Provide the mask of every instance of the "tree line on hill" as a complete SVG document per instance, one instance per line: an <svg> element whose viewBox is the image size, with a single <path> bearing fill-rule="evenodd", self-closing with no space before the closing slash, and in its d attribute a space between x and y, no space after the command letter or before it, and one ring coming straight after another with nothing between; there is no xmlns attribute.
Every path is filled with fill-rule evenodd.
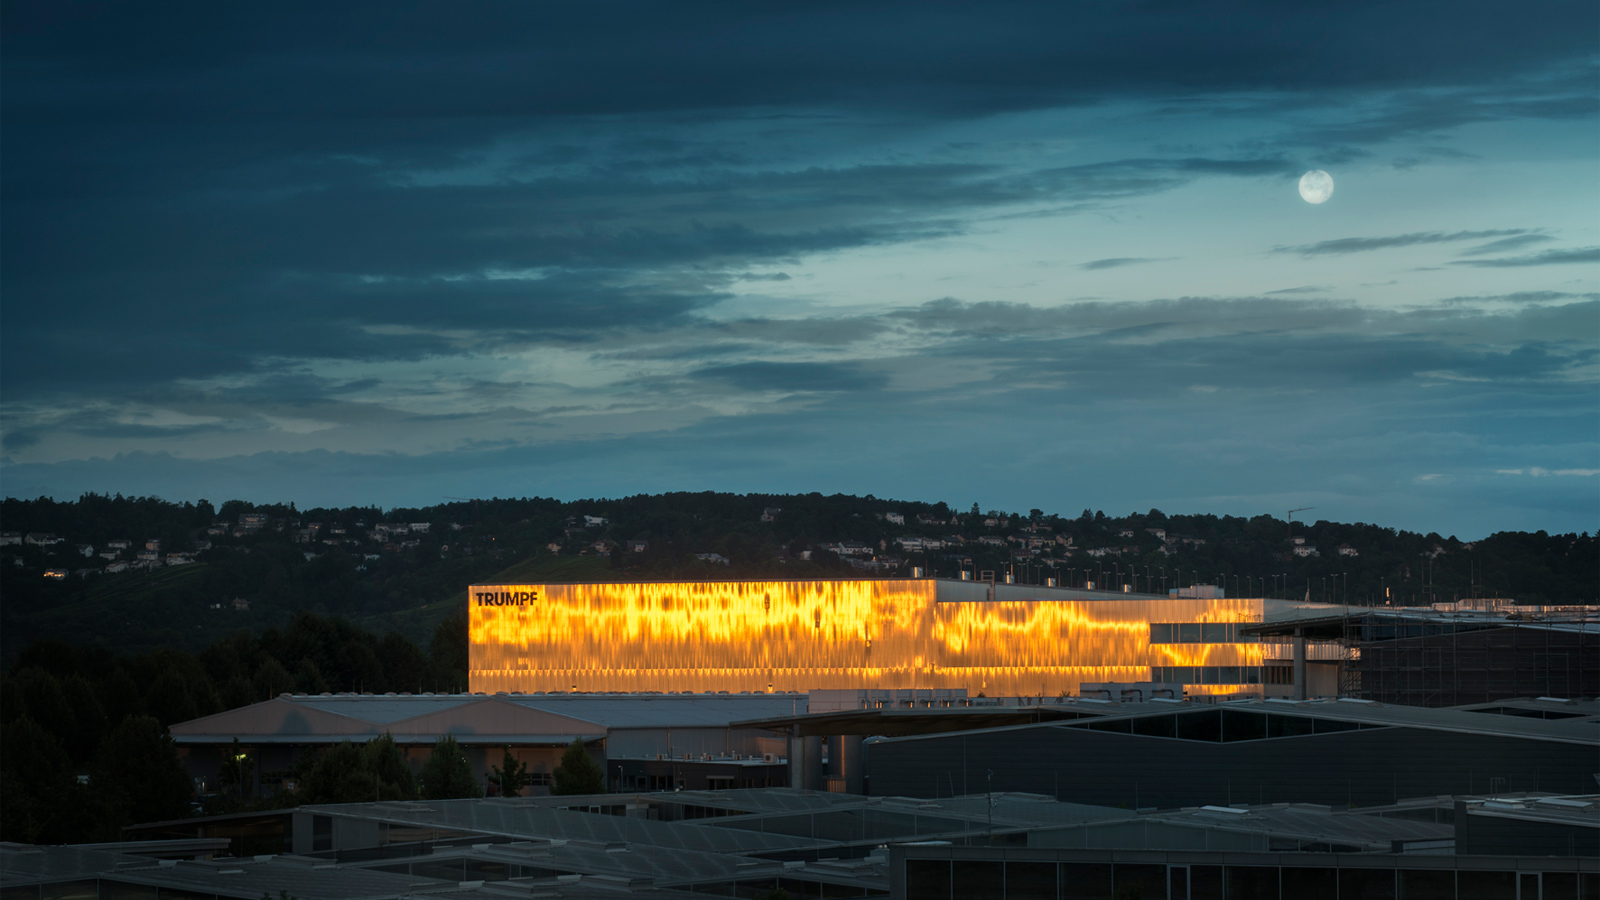
<svg viewBox="0 0 1600 900"><path fill-rule="evenodd" d="M8 531L56 533L64 542L55 546L0 546L0 645L7 663L30 641L50 637L122 650L177 648L199 651L238 629L285 631L300 610L366 622L423 644L466 586L509 576L541 580L677 580L847 578L910 574L913 566L940 578L991 570L1026 583L1086 584L1158 593L1195 583L1221 584L1233 595L1404 605L1475 596L1508 597L1527 603L1600 603L1600 543L1589 533L1501 532L1473 541L1359 523L1289 522L1270 516L1169 515L1156 510L1119 516L1087 510L1076 516L999 510L845 495L738 495L705 492L564 501L547 498L492 499L388 510L371 507L297 509L293 504L193 503L89 494L75 501L0 500L0 522ZM75 549L78 541L97 547L116 537L160 540L164 549L199 548L196 564L101 575ZM345 689L408 678L413 689L427 669L389 658L330 664L318 657L314 666L288 665L290 680ZM850 541L899 568L860 569L823 546ZM432 527L401 539L378 527L421 522ZM947 542L936 549L905 547L900 540L919 536ZM246 532L236 526L247 513L267 519L268 526ZM403 644L367 647L377 657L404 655ZM242 689L231 674L215 687ZM276 684L286 680L274 670L260 679ZM44 577L66 568L70 577Z"/></svg>

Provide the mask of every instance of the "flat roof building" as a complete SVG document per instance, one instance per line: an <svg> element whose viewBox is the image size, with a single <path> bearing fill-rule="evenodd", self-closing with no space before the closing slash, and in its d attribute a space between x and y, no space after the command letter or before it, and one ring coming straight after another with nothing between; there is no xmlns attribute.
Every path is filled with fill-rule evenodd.
<svg viewBox="0 0 1600 900"><path fill-rule="evenodd" d="M347 740L362 742L389 733L415 768L419 768L438 739L450 734L460 743L480 780L508 747L533 778L532 794L547 793L562 753L575 738L584 741L613 778L619 762L629 761L626 784L650 789L663 759L676 761L664 767L674 786L708 787L713 776L726 776L725 786L759 787L782 782L786 739L763 728L731 725L735 721L805 713L806 695L770 694L691 695L674 693L621 695L293 694L173 725L169 730L191 775L206 784L219 774L223 754L236 740L253 759L254 792L272 791L271 773L285 773L302 753Z"/></svg>
<svg viewBox="0 0 1600 900"><path fill-rule="evenodd" d="M1343 807L1388 804L1405 797L1511 791L1592 793L1600 738L1600 703L1541 700L1449 709L1392 706L1359 700L1230 701L1210 706L1162 701L1099 707L1093 714L1032 724L864 739L859 753L867 793L938 798L985 788L1039 793L1080 802L1132 808L1301 802ZM836 717L822 727L847 751L837 756L850 762L849 734L883 734ZM1546 711L1570 714L1566 719L1501 713L1508 706L1536 714Z"/></svg>

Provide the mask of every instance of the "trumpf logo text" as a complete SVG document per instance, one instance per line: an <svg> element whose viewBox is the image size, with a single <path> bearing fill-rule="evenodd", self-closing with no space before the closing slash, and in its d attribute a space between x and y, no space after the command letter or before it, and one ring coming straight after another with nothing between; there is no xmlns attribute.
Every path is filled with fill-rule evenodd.
<svg viewBox="0 0 1600 900"><path fill-rule="evenodd" d="M489 591L487 592L473 592L478 606L525 606L538 600L538 591Z"/></svg>

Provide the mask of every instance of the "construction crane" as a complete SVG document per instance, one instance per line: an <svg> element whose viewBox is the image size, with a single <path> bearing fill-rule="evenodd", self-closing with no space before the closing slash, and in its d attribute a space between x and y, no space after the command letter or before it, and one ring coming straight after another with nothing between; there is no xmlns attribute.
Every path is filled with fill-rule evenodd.
<svg viewBox="0 0 1600 900"><path fill-rule="evenodd" d="M1314 507L1307 507L1289 510L1286 517L1289 537L1292 537L1292 517L1294 513L1314 509Z"/></svg>

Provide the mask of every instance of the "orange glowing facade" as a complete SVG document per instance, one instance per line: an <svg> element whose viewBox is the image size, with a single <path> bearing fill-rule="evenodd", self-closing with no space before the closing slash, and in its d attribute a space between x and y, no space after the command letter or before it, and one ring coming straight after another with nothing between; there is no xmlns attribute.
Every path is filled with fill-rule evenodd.
<svg viewBox="0 0 1600 900"><path fill-rule="evenodd" d="M470 689L476 692L595 691L793 691L872 688L962 688L995 696L1077 693L1080 682L1149 682L1153 671L1260 672L1266 646L1247 642L1152 642L1152 623L1241 623L1261 620L1263 600L1132 598L1059 589L923 579L882 580L504 585L470 587ZM1205 692L1228 693L1251 689L1247 684L1196 687Z"/></svg>

